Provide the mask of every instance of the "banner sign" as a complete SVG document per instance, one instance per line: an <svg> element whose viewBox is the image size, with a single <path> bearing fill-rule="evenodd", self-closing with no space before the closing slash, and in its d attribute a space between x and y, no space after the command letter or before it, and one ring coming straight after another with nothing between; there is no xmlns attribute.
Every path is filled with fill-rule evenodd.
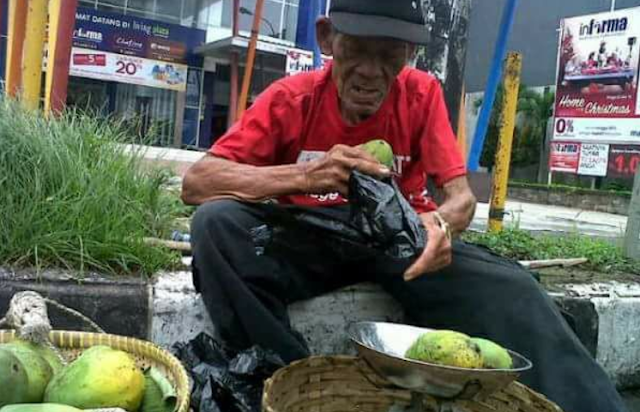
<svg viewBox="0 0 640 412"><path fill-rule="evenodd" d="M76 23L73 40L73 47L96 50L107 52L200 67L202 66L202 57L194 55L194 49L205 43L206 31L142 18L105 12L87 8L78 8L76 15Z"/></svg>
<svg viewBox="0 0 640 412"><path fill-rule="evenodd" d="M580 143L562 142L551 142L551 149L549 166L551 171L574 173L577 173L579 165L581 145Z"/></svg>
<svg viewBox="0 0 640 412"><path fill-rule="evenodd" d="M628 178L633 179L637 169L640 164L640 146L634 145L612 145L609 153L608 172L608 177L619 178Z"/></svg>
<svg viewBox="0 0 640 412"><path fill-rule="evenodd" d="M640 8L632 8L613 12L590 15L562 20L558 64L554 138L560 140L574 140L597 143L625 143L640 144L640 106L638 88L640 49Z"/></svg>
<svg viewBox="0 0 640 412"><path fill-rule="evenodd" d="M70 75L109 81L114 81L152 87L181 91L186 91L188 65L166 62L131 56L74 47L72 51L70 70Z"/></svg>
<svg viewBox="0 0 640 412"><path fill-rule="evenodd" d="M298 49L289 49L286 54L286 63L285 72L286 76L289 76L303 72L314 70L314 52ZM322 63L323 67L332 59L331 57L322 55Z"/></svg>
<svg viewBox="0 0 640 412"><path fill-rule="evenodd" d="M581 175L596 176L602 177L607 175L607 169L609 157L609 144L600 144L582 143L580 150L580 158L577 173Z"/></svg>
<svg viewBox="0 0 640 412"><path fill-rule="evenodd" d="M553 141L557 150L552 149L550 161L551 170L591 176L632 177L631 169L633 156L631 148L636 147L640 149L640 94L638 90L640 73L639 69L640 49L640 8L631 8L615 11L570 18L562 20L558 61Z"/></svg>

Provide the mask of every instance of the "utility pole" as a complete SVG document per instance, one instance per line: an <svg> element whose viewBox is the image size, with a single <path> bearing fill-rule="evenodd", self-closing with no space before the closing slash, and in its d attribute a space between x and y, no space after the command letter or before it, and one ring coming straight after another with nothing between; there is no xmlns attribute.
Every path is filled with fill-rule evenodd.
<svg viewBox="0 0 640 412"><path fill-rule="evenodd" d="M502 230L505 205L508 192L508 184L513 138L516 118L521 69L522 65L522 55L511 51L507 56L504 80L504 89L498 146L497 147L489 215L489 231L494 232L498 232Z"/></svg>
<svg viewBox="0 0 640 412"><path fill-rule="evenodd" d="M69 74L72 46L73 34L73 30L75 26L75 16L78 4L78 0L50 0L49 5L49 25L47 70L45 84L45 102L44 106L46 115L62 113L66 105Z"/></svg>
<svg viewBox="0 0 640 412"><path fill-rule="evenodd" d="M9 7L8 14L7 47L5 65L5 86L7 95L13 97L17 96L22 88L21 71L22 66L23 50L27 12L27 0L8 0Z"/></svg>
<svg viewBox="0 0 640 412"><path fill-rule="evenodd" d="M254 66L256 52L261 19L263 10L264 0L257 0L254 13L254 17L251 34L251 37L248 50L246 63L244 72L244 76L237 111L236 120L239 120L246 109L251 83Z"/></svg>
<svg viewBox="0 0 640 412"><path fill-rule="evenodd" d="M28 0L27 17L25 32L22 67L22 83L23 89L22 102L25 107L32 110L38 109L40 103L42 80L43 53L45 41L45 32L47 24L48 4L48 0Z"/></svg>
<svg viewBox="0 0 640 412"><path fill-rule="evenodd" d="M636 171L633 191L629 207L628 216L624 246L626 256L640 261L640 167L638 167Z"/></svg>

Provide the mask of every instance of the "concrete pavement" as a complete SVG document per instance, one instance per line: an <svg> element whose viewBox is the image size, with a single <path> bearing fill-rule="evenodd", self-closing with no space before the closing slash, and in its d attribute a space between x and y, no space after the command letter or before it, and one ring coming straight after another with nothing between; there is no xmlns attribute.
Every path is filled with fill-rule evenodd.
<svg viewBox="0 0 640 412"><path fill-rule="evenodd" d="M516 201L508 201L506 207L507 215L504 220L506 227L512 227L516 226L524 230L535 231L565 232L570 233L577 232L585 235L609 238L619 238L624 236L627 220L626 216L555 206L535 204ZM486 230L489 211L489 205L485 203L479 203L470 229L482 231Z"/></svg>

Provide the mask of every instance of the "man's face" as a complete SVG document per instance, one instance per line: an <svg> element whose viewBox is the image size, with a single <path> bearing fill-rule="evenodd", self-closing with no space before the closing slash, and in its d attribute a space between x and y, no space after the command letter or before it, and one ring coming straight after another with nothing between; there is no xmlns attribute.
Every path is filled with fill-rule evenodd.
<svg viewBox="0 0 640 412"><path fill-rule="evenodd" d="M332 77L336 85L341 103L341 109L347 120L362 121L377 112L387 96L396 77L407 63L413 48L407 43L397 40L382 38L355 37L339 33L332 36L331 49L334 59Z"/></svg>

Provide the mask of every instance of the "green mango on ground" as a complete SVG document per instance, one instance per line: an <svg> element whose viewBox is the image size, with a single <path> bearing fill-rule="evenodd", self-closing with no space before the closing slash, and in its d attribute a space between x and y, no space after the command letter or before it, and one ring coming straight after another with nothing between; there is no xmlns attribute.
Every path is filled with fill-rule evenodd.
<svg viewBox="0 0 640 412"><path fill-rule="evenodd" d="M80 409L121 408L130 412L134 412L138 410L144 395L145 381L142 371L137 367L133 358L125 352L113 349L106 346L95 346L86 350L75 360L54 377L47 388L45 395L45 402L69 405Z"/></svg>
<svg viewBox="0 0 640 412"><path fill-rule="evenodd" d="M9 351L4 349L0 346L0 408L7 405L26 402L28 395L27 391L28 383L28 375L23 365L17 357Z"/></svg>

